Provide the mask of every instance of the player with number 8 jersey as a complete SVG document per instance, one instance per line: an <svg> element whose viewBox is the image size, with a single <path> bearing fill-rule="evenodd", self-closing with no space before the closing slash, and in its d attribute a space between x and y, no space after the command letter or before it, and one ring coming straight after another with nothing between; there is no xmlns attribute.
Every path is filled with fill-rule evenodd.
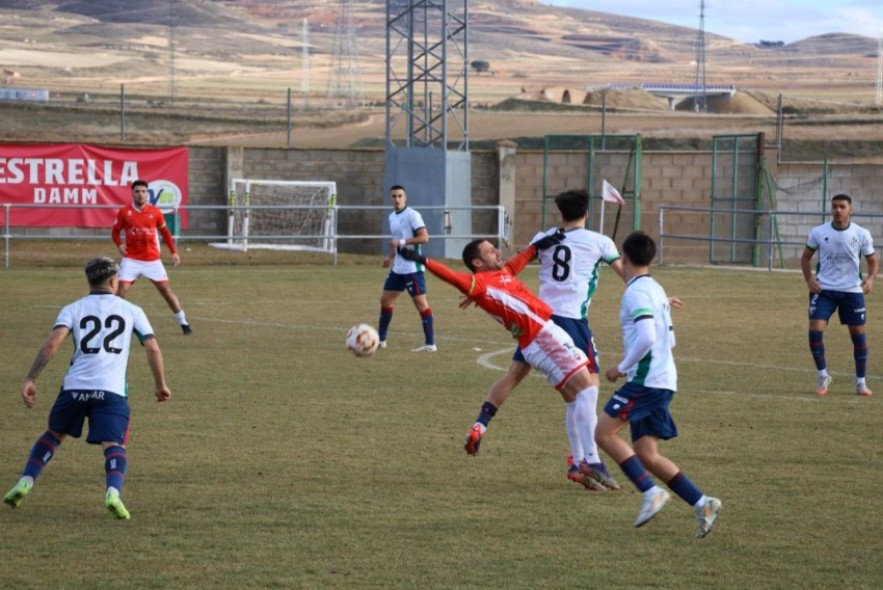
<svg viewBox="0 0 883 590"><path fill-rule="evenodd" d="M561 215L562 227L539 233L533 238L534 243L563 230L561 242L537 252L540 264L538 296L552 308L552 320L566 332L589 359L588 367L592 388L586 393L591 399L584 414L577 414L575 404L566 406L565 427L570 448L566 477L590 490L620 489L605 466L592 437L588 438L588 445L583 445L577 433L582 426L579 422L584 421L592 432L597 421L596 409L599 381L598 357L588 319L588 310L599 280L599 268L602 262L610 266L620 278L624 277L619 253L614 243L608 236L586 229L588 214L589 196L586 190L568 190L556 196L555 201ZM468 454L476 454L489 424L509 395L530 373L531 368L525 359L521 348L516 348L508 371L491 386L474 425L467 434L465 449Z"/></svg>

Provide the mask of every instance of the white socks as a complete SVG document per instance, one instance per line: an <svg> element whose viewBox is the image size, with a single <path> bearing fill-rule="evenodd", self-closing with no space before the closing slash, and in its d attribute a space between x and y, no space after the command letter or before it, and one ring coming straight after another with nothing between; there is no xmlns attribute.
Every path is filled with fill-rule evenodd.
<svg viewBox="0 0 883 590"><path fill-rule="evenodd" d="M568 440L571 450L571 454L573 458L574 464L578 466L583 456L583 448L577 426L576 416L577 406L577 401L572 402L566 402L565 425Z"/></svg>
<svg viewBox="0 0 883 590"><path fill-rule="evenodd" d="M594 437L595 430L597 423L597 411L598 387L591 386L577 394L575 403L576 407L575 417L576 425L583 451L583 457L588 463L593 464L601 463Z"/></svg>

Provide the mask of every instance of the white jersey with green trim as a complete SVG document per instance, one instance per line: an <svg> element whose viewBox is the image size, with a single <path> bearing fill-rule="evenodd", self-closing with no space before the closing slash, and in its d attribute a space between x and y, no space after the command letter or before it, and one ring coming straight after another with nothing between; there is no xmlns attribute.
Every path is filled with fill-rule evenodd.
<svg viewBox="0 0 883 590"><path fill-rule="evenodd" d="M842 292L861 293L861 256L869 256L875 253L872 236L869 231L855 223L851 222L846 228L840 229L834 227L832 222L814 227L809 234L806 247L813 251L818 251L818 260L816 270L816 278L822 289Z"/></svg>
<svg viewBox="0 0 883 590"><path fill-rule="evenodd" d="M623 333L624 357L626 357L638 338L636 323L646 321L654 322L656 338L650 349L636 365L625 368L629 381L652 388L661 388L677 391L677 373L672 351L675 345L674 329L671 317L669 299L661 285L649 275L639 275L629 280L621 300L620 321Z"/></svg>
<svg viewBox="0 0 883 590"><path fill-rule="evenodd" d="M71 330L74 352L69 369L63 380L63 390L103 391L127 397L127 386L126 382L127 366L133 332L137 333L140 340L153 335L153 330L143 310L139 307L113 294L94 292L63 308L55 321L54 327L63 326Z"/></svg>
<svg viewBox="0 0 883 590"><path fill-rule="evenodd" d="M540 251L538 255L541 266L539 277L539 297L552 307L554 315L576 319L586 319L593 295L597 287L599 276L599 265L603 261L609 264L621 257L613 241L605 235L583 228L575 228L566 232L564 240L559 244ZM535 236L532 242L545 236L555 234L556 227Z"/></svg>
<svg viewBox="0 0 883 590"><path fill-rule="evenodd" d="M411 207L407 207L400 211L393 211L389 216L389 224L391 235L393 239L409 239L415 237L418 231L426 227L421 214ZM423 265L405 259L400 256L396 255L391 271L400 274L410 274L416 272L421 272L424 270ZM419 253L422 251L418 244L417 246L408 246Z"/></svg>

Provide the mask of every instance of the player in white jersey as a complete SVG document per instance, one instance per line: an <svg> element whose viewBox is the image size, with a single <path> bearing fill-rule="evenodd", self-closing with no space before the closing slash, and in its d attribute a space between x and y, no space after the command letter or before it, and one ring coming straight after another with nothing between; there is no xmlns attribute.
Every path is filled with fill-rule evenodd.
<svg viewBox="0 0 883 590"><path fill-rule="evenodd" d="M22 387L22 399L27 408L32 409L37 399L36 380L68 335L72 335L74 354L57 398L50 412L47 431L38 438L31 451L21 479L5 496L4 502L14 508L19 506L44 468L66 436L80 437L87 417L89 422L87 443L101 445L104 451L106 481L105 506L112 515L120 519L130 519L130 514L119 497L127 469L126 445L128 434L130 410L127 399L126 372L132 337L137 336L145 348L154 380L157 402L169 400L171 393L165 381L163 358L149 322L142 309L115 295L117 289L119 267L111 258L99 257L88 262L84 270L90 286L90 294L63 308L56 319L53 329L38 353Z"/></svg>
<svg viewBox="0 0 883 590"><path fill-rule="evenodd" d="M402 185L395 185L390 188L390 198L394 210L389 216L389 225L392 238L388 245L388 251L381 264L383 268L391 268L384 285L380 301L380 312L378 330L380 341L380 348L386 348L388 331L392 319L395 301L403 291L407 290L420 316L424 335L424 344L412 350L414 352L435 352L437 349L434 336L433 315L426 296L426 283L422 265L405 259L397 254L397 249L401 247L411 247L419 253L421 245L428 243L429 235L422 217L418 211L407 206L407 193Z"/></svg>
<svg viewBox="0 0 883 590"><path fill-rule="evenodd" d="M837 193L831 200L832 221L815 227L810 231L801 260L801 267L809 292L809 347L818 372L817 396L825 396L832 379L827 369L823 336L829 320L836 309L841 324L847 325L853 345L857 395L867 397L873 395L866 382L868 352L865 326L867 314L864 295L872 291L878 268L878 263L870 232L851 221L853 209L851 196ZM867 259L868 276L863 278L861 272L861 256ZM817 251L819 255L815 277L811 270L811 260Z"/></svg>
<svg viewBox="0 0 883 590"><path fill-rule="evenodd" d="M558 244L540 251L539 295L553 310L552 320L566 331L589 359L588 367L592 383L588 394L592 396L589 413L585 415L576 411L575 404L567 404L565 416L565 428L571 449L567 477L590 490L619 489L618 485L605 467L593 439L585 449L578 435L580 424L584 421L593 433L597 419L596 411L599 381L597 355L587 317L589 307L599 279L599 267L602 262L608 264L620 277L624 278L620 256L613 241L606 236L586 229L589 196L586 190L570 190L560 194L554 199L562 217L565 239ZM507 373L492 385L475 423L468 433L464 450L471 455L477 454L482 440L490 421L509 395L530 373L531 367L524 359L521 349L517 348ZM558 228L536 234L532 242L554 234Z"/></svg>
<svg viewBox="0 0 883 590"><path fill-rule="evenodd" d="M621 302L620 320L623 333L624 352L622 361L606 371L607 380L614 383L621 377L628 376L628 382L612 395L599 419L595 435L598 443L620 466L623 472L643 495L642 506L634 527L643 526L661 510L670 498L669 493L656 485L650 473L664 481L668 487L693 508L698 524L694 537L701 538L710 532L721 508L720 500L704 495L671 460L659 453L659 441L675 437L679 433L668 409L677 388L677 373L672 355L675 339L670 312L670 302L664 290L648 273L656 251L655 241L643 232L633 232L624 241L622 249L627 286ZM620 436L620 432L630 424L633 447Z"/></svg>

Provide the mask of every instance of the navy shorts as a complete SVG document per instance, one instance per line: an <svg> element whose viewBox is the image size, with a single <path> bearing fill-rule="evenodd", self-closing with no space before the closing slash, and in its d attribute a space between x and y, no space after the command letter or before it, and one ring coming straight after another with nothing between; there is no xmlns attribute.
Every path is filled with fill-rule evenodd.
<svg viewBox="0 0 883 590"><path fill-rule="evenodd" d="M841 324L851 326L861 326L866 324L866 307L863 293L856 293L839 291L823 290L818 294L810 293L809 300L808 314L810 320L824 320L826 324L836 309Z"/></svg>
<svg viewBox="0 0 883 590"><path fill-rule="evenodd" d="M426 293L426 286L424 273L420 272L405 274L401 274L390 272L384 284L383 291L390 291L401 292L407 290L410 296L412 297Z"/></svg>
<svg viewBox="0 0 883 590"><path fill-rule="evenodd" d="M614 393L605 405L604 410L611 417L630 422L632 442L644 436L653 436L665 440L676 437L678 433L676 425L669 411L669 406L673 398L674 391L666 389L654 388L648 388L629 381Z"/></svg>
<svg viewBox="0 0 883 590"><path fill-rule="evenodd" d="M551 318L555 324L562 328L572 339L577 348L585 352L589 361L587 368L590 373L597 374L600 372L598 361L598 357L591 330L589 327L587 320L577 319L553 315ZM516 347L512 360L523 363L528 364L524 357L520 347Z"/></svg>
<svg viewBox="0 0 883 590"><path fill-rule="evenodd" d="M127 399L119 395L103 391L91 391L62 390L56 400L49 415L49 429L55 432L68 435L74 438L80 438L86 417L89 421L89 430L86 442L93 444L99 444L103 442L115 442L123 446L127 443L130 415L130 409Z"/></svg>

